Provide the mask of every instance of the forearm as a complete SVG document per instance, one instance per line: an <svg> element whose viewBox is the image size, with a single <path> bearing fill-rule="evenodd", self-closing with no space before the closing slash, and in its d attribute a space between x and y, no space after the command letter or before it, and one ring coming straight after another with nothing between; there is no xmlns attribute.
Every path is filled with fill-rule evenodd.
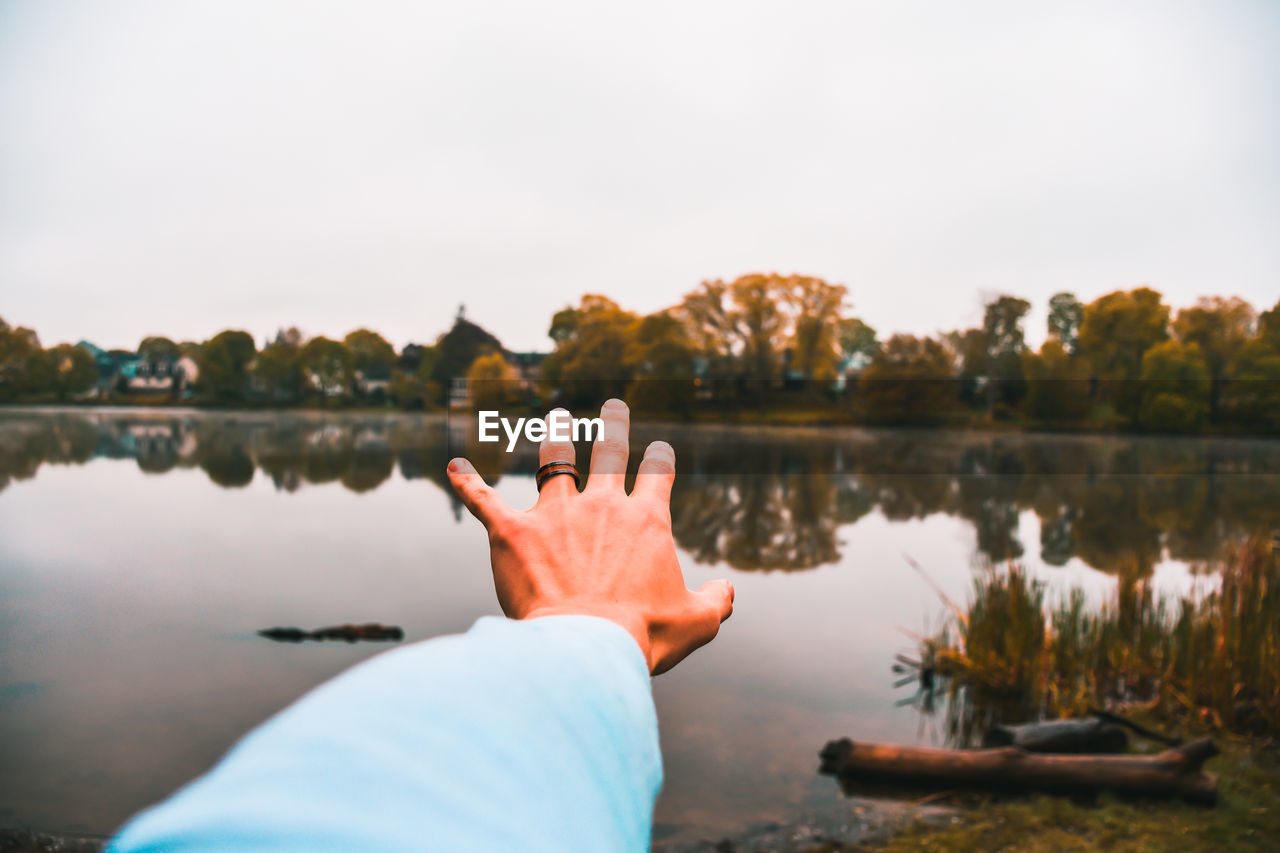
<svg viewBox="0 0 1280 853"><path fill-rule="evenodd" d="M208 850L240 847L310 850L645 850L648 846L653 803L661 783L661 764L647 662L632 637L615 623L586 616L555 616L518 622L487 617L466 634L421 643L378 656L322 686L246 737L212 772L126 826L112 850Z"/></svg>

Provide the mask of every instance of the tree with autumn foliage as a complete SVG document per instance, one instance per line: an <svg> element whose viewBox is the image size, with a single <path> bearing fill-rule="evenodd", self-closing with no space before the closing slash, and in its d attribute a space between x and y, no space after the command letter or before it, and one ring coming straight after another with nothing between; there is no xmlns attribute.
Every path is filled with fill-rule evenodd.
<svg viewBox="0 0 1280 853"><path fill-rule="evenodd" d="M659 312L635 320L629 330L629 339L622 357L631 377L625 398L634 411L641 412L686 413L694 395L694 366L696 351L681 322L670 312Z"/></svg>
<svg viewBox="0 0 1280 853"><path fill-rule="evenodd" d="M83 347L63 343L45 351L44 355L47 365L46 370L50 386L57 400L63 402L90 390L98 379L98 370L93 356Z"/></svg>
<svg viewBox="0 0 1280 853"><path fill-rule="evenodd" d="M1153 346L1144 353L1142 365L1142 394L1139 416L1140 424L1147 430L1166 432L1191 432L1199 430L1206 424L1210 410L1211 374L1199 345L1175 340L1167 340Z"/></svg>
<svg viewBox="0 0 1280 853"><path fill-rule="evenodd" d="M582 405L597 404L607 398L624 395L632 376L627 353L637 315L621 308L612 300L600 295L588 294L583 297L578 307L565 308L555 315L549 333L556 342L556 348L543 367L548 380L560 385L567 403Z"/></svg>
<svg viewBox="0 0 1280 853"><path fill-rule="evenodd" d="M17 399L31 392L41 390L46 382L40 342L36 332L30 328L11 326L0 317L0 401Z"/></svg>
<svg viewBox="0 0 1280 853"><path fill-rule="evenodd" d="M860 376L858 384L858 402L860 411L869 419L876 422L917 424L938 422L954 410L956 403L956 387L951 358L945 346L938 339L899 334L889 337Z"/></svg>
<svg viewBox="0 0 1280 853"><path fill-rule="evenodd" d="M1256 311L1248 302L1237 297L1203 297L1195 306L1179 310L1173 325L1174 334L1181 343L1198 345L1210 375L1209 414L1212 419L1217 417L1230 366L1238 353L1253 336L1257 321Z"/></svg>
<svg viewBox="0 0 1280 853"><path fill-rule="evenodd" d="M1022 407L1029 417L1037 421L1052 424L1062 424L1082 421L1091 409L1089 368L1082 359L1073 356L1061 339L1052 339L1045 342L1038 352L1024 352L1022 359L1027 388Z"/></svg>
<svg viewBox="0 0 1280 853"><path fill-rule="evenodd" d="M1169 338L1170 307L1164 303L1160 293L1146 286L1130 291L1116 291L1105 295L1084 306L1078 341L1080 352L1090 363L1095 378L1101 381L1105 396L1123 416L1136 419L1143 396L1137 380L1141 380L1143 358L1148 349Z"/></svg>
<svg viewBox="0 0 1280 853"><path fill-rule="evenodd" d="M513 402L519 390L519 378L515 370L507 361L501 353L496 351L479 356L468 369L466 376L468 390L472 406L478 410L497 410Z"/></svg>
<svg viewBox="0 0 1280 853"><path fill-rule="evenodd" d="M1234 423L1247 428L1280 431L1280 301L1273 308L1259 314L1256 335L1244 343L1235 354L1228 370L1229 382L1224 393L1223 407Z"/></svg>
<svg viewBox="0 0 1280 853"><path fill-rule="evenodd" d="M687 296L673 311L712 378L735 378L765 389L783 376L784 367L807 380L835 379L844 350L842 346L846 319L843 315L848 289L814 277L797 275L749 274L730 282L719 280L705 282Z"/></svg>
<svg viewBox="0 0 1280 853"><path fill-rule="evenodd" d="M842 317L848 292L844 286L828 283L822 279L805 276L791 276L781 282L783 303L790 318L790 335L791 369L800 373L805 380L834 380L837 375L841 358Z"/></svg>

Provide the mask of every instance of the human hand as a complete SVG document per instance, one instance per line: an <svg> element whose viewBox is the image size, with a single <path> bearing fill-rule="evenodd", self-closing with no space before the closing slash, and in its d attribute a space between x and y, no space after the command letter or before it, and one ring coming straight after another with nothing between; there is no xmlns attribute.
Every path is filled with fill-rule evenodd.
<svg viewBox="0 0 1280 853"><path fill-rule="evenodd" d="M517 620L553 615L582 614L607 618L625 628L637 641L654 675L665 671L716 636L720 624L732 613L734 590L727 580L710 581L695 592L686 588L672 536L669 500L675 473L675 451L665 442L653 442L647 447L630 496L624 491L629 449L629 409L621 400L611 399L602 406L603 436L594 443L586 487L580 494L570 476L555 476L546 480L535 505L527 511L513 511L463 457L450 461L447 474L456 493L488 531L496 593L504 614ZM549 435L540 445L540 463L576 460L572 442L552 442Z"/></svg>

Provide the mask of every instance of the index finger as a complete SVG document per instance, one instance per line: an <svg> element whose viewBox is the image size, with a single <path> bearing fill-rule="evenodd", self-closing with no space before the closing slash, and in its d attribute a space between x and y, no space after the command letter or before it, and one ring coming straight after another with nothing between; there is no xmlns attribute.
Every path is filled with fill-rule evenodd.
<svg viewBox="0 0 1280 853"><path fill-rule="evenodd" d="M623 491L628 460L629 440L629 409L621 400L614 398L606 401L601 410L603 429L592 448L590 472L586 488L615 488Z"/></svg>

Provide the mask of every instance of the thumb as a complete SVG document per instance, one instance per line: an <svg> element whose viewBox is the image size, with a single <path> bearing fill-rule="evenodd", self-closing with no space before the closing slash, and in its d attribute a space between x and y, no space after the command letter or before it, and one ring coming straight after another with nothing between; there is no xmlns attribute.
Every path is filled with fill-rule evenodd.
<svg viewBox="0 0 1280 853"><path fill-rule="evenodd" d="M706 582L695 593L705 599L715 610L718 614L719 620L722 624L733 613L733 605L735 593L732 583L725 579L721 579Z"/></svg>
<svg viewBox="0 0 1280 853"><path fill-rule="evenodd" d="M469 461L460 457L450 461L447 470L448 479L455 492L469 510L486 528L490 528L492 522L499 516L509 511L501 496L485 482Z"/></svg>

